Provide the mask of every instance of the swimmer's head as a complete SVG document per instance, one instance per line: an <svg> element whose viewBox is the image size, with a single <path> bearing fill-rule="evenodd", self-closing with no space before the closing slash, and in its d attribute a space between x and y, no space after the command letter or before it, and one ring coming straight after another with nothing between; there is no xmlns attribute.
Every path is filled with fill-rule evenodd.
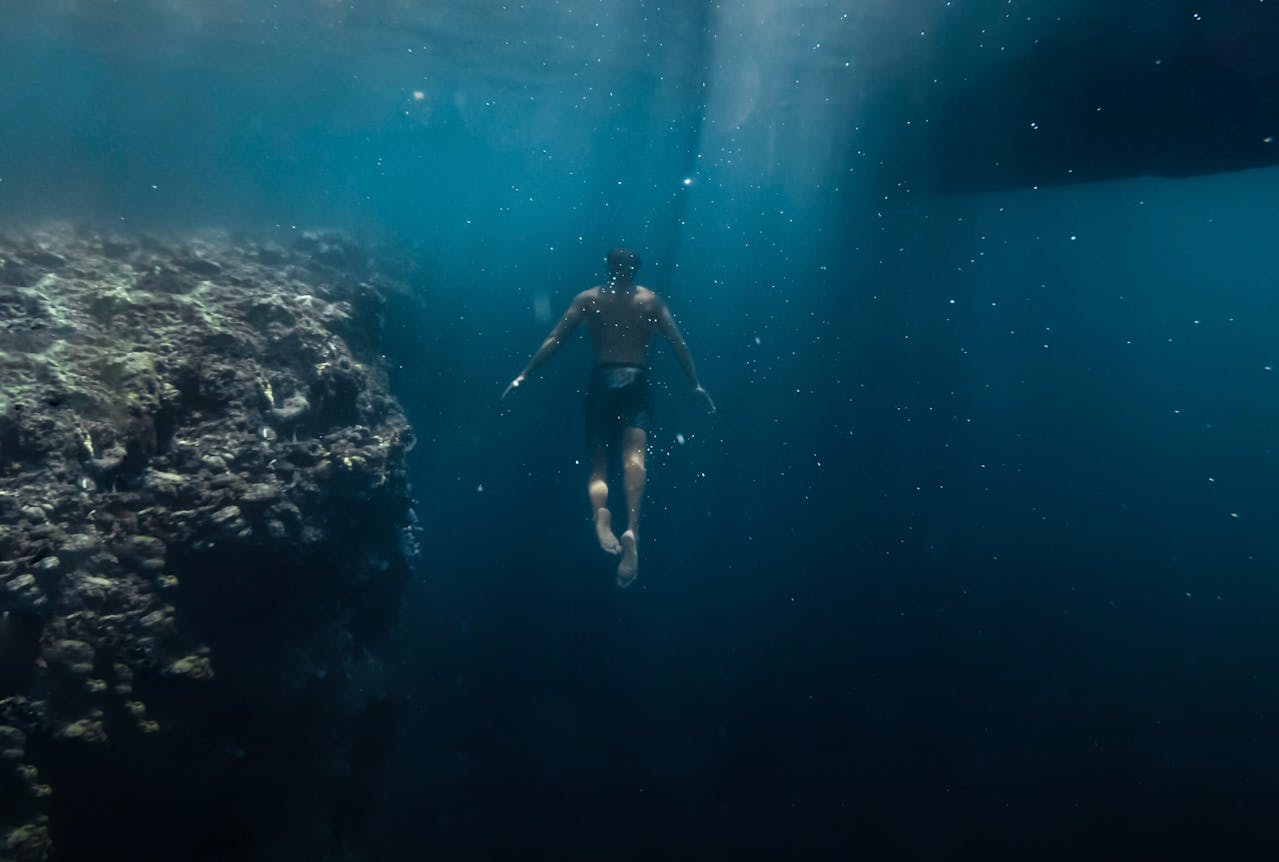
<svg viewBox="0 0 1279 862"><path fill-rule="evenodd" d="M622 247L610 249L607 256L607 263L610 280L616 282L628 282L632 280L641 262L639 256L632 250Z"/></svg>

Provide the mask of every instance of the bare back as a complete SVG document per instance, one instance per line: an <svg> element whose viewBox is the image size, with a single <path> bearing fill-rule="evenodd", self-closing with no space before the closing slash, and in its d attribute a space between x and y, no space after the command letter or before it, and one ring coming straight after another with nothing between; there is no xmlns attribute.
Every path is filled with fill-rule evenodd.
<svg viewBox="0 0 1279 862"><path fill-rule="evenodd" d="M669 310L661 298L650 289L628 284L594 288L577 294L561 319L552 329L524 370L508 388L507 393L520 385L526 377L548 360L567 340L584 319L589 325L596 363L610 363L646 366L649 344L655 331L661 334L670 344L680 365L691 382L702 393L688 348Z"/></svg>
<svg viewBox="0 0 1279 862"><path fill-rule="evenodd" d="M647 288L635 286L630 289L617 289L596 287L579 294L576 300L588 324L596 362L645 365L652 334L662 321L665 307L659 296Z"/></svg>

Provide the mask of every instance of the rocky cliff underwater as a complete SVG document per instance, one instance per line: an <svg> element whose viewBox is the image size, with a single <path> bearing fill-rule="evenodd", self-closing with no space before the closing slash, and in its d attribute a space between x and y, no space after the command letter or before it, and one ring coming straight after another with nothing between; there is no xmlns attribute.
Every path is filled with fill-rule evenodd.
<svg viewBox="0 0 1279 862"><path fill-rule="evenodd" d="M369 647L387 634L416 552L416 525L404 462L414 438L391 391L380 345L388 301L405 295L405 270L336 235L301 233L287 246L218 234L163 240L59 227L0 238L0 859L344 859L375 788L397 710Z"/></svg>

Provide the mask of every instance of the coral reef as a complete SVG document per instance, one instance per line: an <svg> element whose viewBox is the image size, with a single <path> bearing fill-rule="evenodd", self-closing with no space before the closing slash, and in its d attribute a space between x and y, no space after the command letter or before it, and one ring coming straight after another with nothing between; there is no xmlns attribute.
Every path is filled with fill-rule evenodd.
<svg viewBox="0 0 1279 862"><path fill-rule="evenodd" d="M398 285L362 248L335 235L301 234L287 246L213 234L169 242L56 228L0 239L0 860L342 858L364 810L395 715L376 661L367 650L392 623L415 550L413 512L403 464L413 436L389 388L379 341L386 302Z"/></svg>

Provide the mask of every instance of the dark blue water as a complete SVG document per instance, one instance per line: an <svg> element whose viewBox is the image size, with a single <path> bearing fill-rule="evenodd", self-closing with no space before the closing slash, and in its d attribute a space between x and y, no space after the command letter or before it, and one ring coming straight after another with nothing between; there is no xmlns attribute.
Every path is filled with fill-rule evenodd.
<svg viewBox="0 0 1279 862"><path fill-rule="evenodd" d="M0 206L7 221L76 217L146 228L227 224L280 235L320 224L419 248L429 261L428 316L397 319L391 341L398 391L422 438L413 466L426 552L389 659L408 705L368 849L369 859L466 858L1266 858L1279 755L1271 724L1279 707L1277 430L1279 173L1270 170L1029 187L963 195L932 195L897 156L905 107L881 105L881 84L978 73L1001 61L976 49L942 55L923 32L952 47L990 23L1014 52L1031 50L1041 24L1009 24L1003 4L909 4L401 3L157 4L136 2L10 10L17 23L0 37ZM574 293L602 280L604 250L624 242L646 258L639 280L666 295L720 411L700 411L669 352L659 349L640 582L622 593L590 532L581 401L590 359L582 336L505 406L498 399ZM1024 3L1035 22L1072 11Z"/></svg>

